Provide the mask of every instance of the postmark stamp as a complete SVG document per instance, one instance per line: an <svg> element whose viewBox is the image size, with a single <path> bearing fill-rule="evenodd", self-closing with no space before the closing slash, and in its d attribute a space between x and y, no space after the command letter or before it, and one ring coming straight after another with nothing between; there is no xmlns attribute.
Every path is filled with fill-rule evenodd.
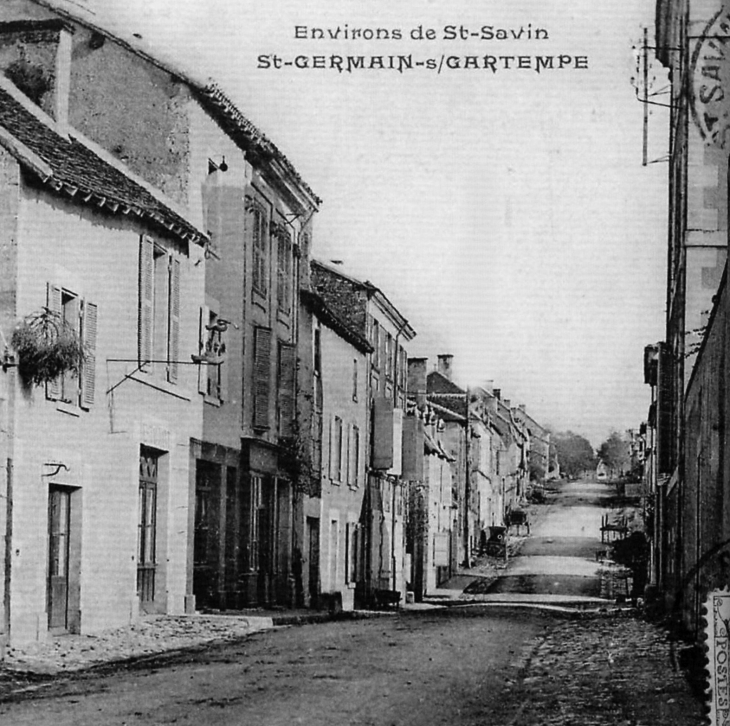
<svg viewBox="0 0 730 726"><path fill-rule="evenodd" d="M712 591L707 598L707 639L708 655L710 724L714 726L730 726L730 591L726 590Z"/></svg>
<svg viewBox="0 0 730 726"><path fill-rule="evenodd" d="M730 8L724 3L722 8L711 20L698 40L691 58L691 108L694 119L704 140L710 144L724 149L730 140Z"/></svg>

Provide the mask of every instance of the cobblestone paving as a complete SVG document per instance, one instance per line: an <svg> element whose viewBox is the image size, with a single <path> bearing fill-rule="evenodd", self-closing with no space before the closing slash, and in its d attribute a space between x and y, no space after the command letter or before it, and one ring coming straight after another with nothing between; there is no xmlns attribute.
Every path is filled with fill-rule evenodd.
<svg viewBox="0 0 730 726"><path fill-rule="evenodd" d="M266 627L262 619L224 616L197 616L148 616L127 627L104 631L95 635L65 635L17 648L8 648L3 666L6 671L52 674L75 671L102 663L144 656L199 645L204 643L236 639Z"/></svg>
<svg viewBox="0 0 730 726"><path fill-rule="evenodd" d="M570 620L552 629L521 655L522 677L516 682L507 682L511 702L521 704L515 715L504 723L508 726L704 726L703 705L693 696L684 675L673 667L672 646L667 635L655 626L633 617L612 614Z"/></svg>

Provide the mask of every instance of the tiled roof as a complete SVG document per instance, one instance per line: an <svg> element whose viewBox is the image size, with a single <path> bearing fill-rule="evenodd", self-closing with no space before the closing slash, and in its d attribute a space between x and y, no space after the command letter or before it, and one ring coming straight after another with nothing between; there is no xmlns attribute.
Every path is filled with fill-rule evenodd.
<svg viewBox="0 0 730 726"><path fill-rule="evenodd" d="M441 373L437 371L431 371L427 376L427 389L428 393L441 394L459 394L463 397L467 392L454 383Z"/></svg>
<svg viewBox="0 0 730 726"><path fill-rule="evenodd" d="M437 414L444 420L455 421L462 423L466 422L466 402L464 396L459 397L434 394L428 394L427 398L428 402L436 407Z"/></svg>
<svg viewBox="0 0 730 726"><path fill-rule="evenodd" d="M367 294L368 288L365 284L344 275L340 274L313 260L310 263L312 288L326 303L339 319L350 329L362 337L367 339Z"/></svg>
<svg viewBox="0 0 730 726"><path fill-rule="evenodd" d="M243 114L216 83L210 82L203 87L195 86L202 102L227 134L242 148L248 153L250 159L254 161L267 161L274 158L282 165L286 172L311 198L315 205L321 205L321 199L316 195L299 174L293 165L281 151L252 123Z"/></svg>
<svg viewBox="0 0 730 726"><path fill-rule="evenodd" d="M100 157L77 139L65 137L59 134L26 109L5 90L0 88L0 126L49 166L51 172L49 176L42 175L38 169L25 163L22 157L16 155L21 164L36 174L43 183L59 193L63 193L91 206L103 208L116 214L132 215L143 218L170 231L179 237L200 244L206 240L205 236L187 221L140 185Z"/></svg>
<svg viewBox="0 0 730 726"><path fill-rule="evenodd" d="M373 348L367 340L356 331L352 330L336 313L326 302L322 297L316 293L305 290L301 290L301 295L303 302L308 305L319 318L326 325L361 352L366 353L372 352Z"/></svg>
<svg viewBox="0 0 730 726"><path fill-rule="evenodd" d="M249 121L215 82L202 76L194 65L184 63L177 57L169 57L158 48L152 48L139 33L133 33L113 20L110 14L103 12L103 5L93 11L70 0L31 0L36 4L44 7L70 21L79 23L109 38L136 55L152 63L185 83L196 92L200 100L225 132L240 146L245 150L251 159L266 162L276 160L284 170L310 198L314 206L319 206L321 201L304 181L287 158L253 123Z"/></svg>

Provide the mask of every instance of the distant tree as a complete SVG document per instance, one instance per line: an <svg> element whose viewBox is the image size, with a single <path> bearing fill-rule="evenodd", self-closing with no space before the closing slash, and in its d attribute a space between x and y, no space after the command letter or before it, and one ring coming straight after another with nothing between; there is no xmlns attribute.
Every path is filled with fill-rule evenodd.
<svg viewBox="0 0 730 726"><path fill-rule="evenodd" d="M613 431L609 436L607 440L602 443L598 450L598 456L604 462L606 466L616 474L620 475L628 471L630 467L630 460L629 447L628 443L620 433Z"/></svg>
<svg viewBox="0 0 730 726"><path fill-rule="evenodd" d="M552 432L551 437L551 442L555 447L557 454L557 459L561 472L570 477L577 477L584 471L594 469L597 463L594 449L588 440L584 437L571 431L565 432Z"/></svg>
<svg viewBox="0 0 730 726"><path fill-rule="evenodd" d="M543 456L532 450L529 455L529 470L530 480L535 481L540 481L544 480L546 474L546 470Z"/></svg>

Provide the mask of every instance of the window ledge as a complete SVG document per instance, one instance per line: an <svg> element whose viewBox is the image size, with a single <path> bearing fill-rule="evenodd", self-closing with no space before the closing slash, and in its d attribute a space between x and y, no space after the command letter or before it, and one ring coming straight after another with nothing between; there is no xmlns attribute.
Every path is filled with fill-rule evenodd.
<svg viewBox="0 0 730 726"><path fill-rule="evenodd" d="M81 409L73 403L56 400L55 402L56 406L56 410L62 413L78 418L81 416Z"/></svg>
<svg viewBox="0 0 730 726"><path fill-rule="evenodd" d="M215 407L221 407L223 404L223 400L217 397L208 395L209 394L204 394L204 403L208 404Z"/></svg>

